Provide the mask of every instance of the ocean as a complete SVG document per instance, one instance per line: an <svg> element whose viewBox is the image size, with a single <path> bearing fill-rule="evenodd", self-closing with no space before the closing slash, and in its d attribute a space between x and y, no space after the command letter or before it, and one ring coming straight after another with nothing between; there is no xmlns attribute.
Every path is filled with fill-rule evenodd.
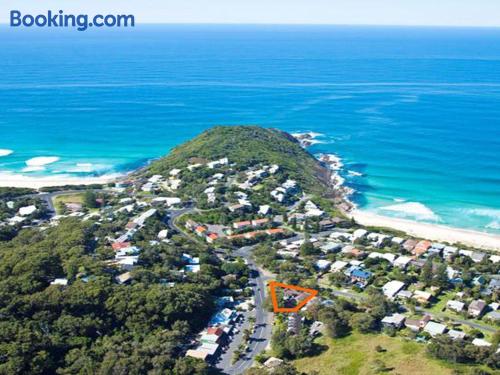
<svg viewBox="0 0 500 375"><path fill-rule="evenodd" d="M214 125L255 124L296 132L320 132L310 150L314 153L334 153L343 159L346 183L356 191L352 198L361 209L381 214L500 234L500 29L315 26L285 26L151 25L127 29L77 31L41 29L23 30L0 26L0 179L9 179L20 174L36 177L98 176L129 171L165 154L173 147Z"/></svg>

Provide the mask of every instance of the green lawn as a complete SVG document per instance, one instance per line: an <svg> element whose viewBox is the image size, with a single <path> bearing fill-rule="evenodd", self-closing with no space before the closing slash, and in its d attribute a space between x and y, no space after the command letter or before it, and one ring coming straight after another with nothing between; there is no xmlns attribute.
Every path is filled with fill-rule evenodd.
<svg viewBox="0 0 500 375"><path fill-rule="evenodd" d="M389 374L412 375L451 375L454 369L465 369L473 367L461 365L454 365L430 358L425 354L425 344L421 344L398 337L393 338L385 335L366 335L355 333L347 337L340 339L332 339L324 337L318 339L318 343L328 348L318 356L305 358L294 361L295 366L301 371L308 373L314 370L318 371L320 375L367 375L380 373L380 367L386 368L384 372ZM375 350L376 345L381 346L385 351L380 353ZM489 370L492 374L500 375L500 372L493 372Z"/></svg>
<svg viewBox="0 0 500 375"><path fill-rule="evenodd" d="M84 194L82 193L77 193L79 194L74 194L60 195L56 196L53 200L53 203L57 213L60 214L60 212L59 207L60 203L76 203L83 204L83 200Z"/></svg>

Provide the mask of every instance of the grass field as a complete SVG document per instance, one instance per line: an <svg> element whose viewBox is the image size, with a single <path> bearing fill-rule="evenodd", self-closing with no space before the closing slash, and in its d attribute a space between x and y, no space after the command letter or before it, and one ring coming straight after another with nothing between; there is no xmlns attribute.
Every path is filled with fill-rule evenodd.
<svg viewBox="0 0 500 375"><path fill-rule="evenodd" d="M53 203L57 213L60 214L59 209L60 203L78 203L83 204L83 199L84 193L80 193L78 194L58 195L53 199Z"/></svg>
<svg viewBox="0 0 500 375"><path fill-rule="evenodd" d="M364 335L355 333L347 337L340 339L332 339L323 337L317 340L319 344L329 347L318 356L305 358L294 361L295 366L301 371L309 373L315 370L321 375L365 375L385 373L389 374L410 375L453 375L453 369L473 369L469 366L451 365L428 357L425 353L425 345L399 338L394 338L384 335ZM375 349L379 345L385 350L379 353Z"/></svg>

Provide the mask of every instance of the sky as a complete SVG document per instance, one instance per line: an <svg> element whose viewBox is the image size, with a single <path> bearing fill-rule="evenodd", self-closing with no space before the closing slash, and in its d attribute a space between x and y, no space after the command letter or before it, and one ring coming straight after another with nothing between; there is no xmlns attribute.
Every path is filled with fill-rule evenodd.
<svg viewBox="0 0 500 375"><path fill-rule="evenodd" d="M81 14L134 14L138 23L252 23L275 24L330 24L393 25L458 26L500 27L500 0L0 0L0 23L8 23L10 10L19 10L24 13L36 14L45 13L49 10L62 10L66 13Z"/></svg>

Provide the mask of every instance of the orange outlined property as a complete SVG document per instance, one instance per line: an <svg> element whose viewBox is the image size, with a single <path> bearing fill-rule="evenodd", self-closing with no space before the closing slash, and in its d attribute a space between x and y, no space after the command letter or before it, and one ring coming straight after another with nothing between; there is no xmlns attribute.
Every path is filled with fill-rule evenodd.
<svg viewBox="0 0 500 375"><path fill-rule="evenodd" d="M296 313L317 295L318 291L313 289L305 288L298 286L286 284L274 281L268 283L274 312L277 313ZM294 307L279 307L276 292L277 287L285 289L290 289L295 291L304 293L308 294Z"/></svg>

